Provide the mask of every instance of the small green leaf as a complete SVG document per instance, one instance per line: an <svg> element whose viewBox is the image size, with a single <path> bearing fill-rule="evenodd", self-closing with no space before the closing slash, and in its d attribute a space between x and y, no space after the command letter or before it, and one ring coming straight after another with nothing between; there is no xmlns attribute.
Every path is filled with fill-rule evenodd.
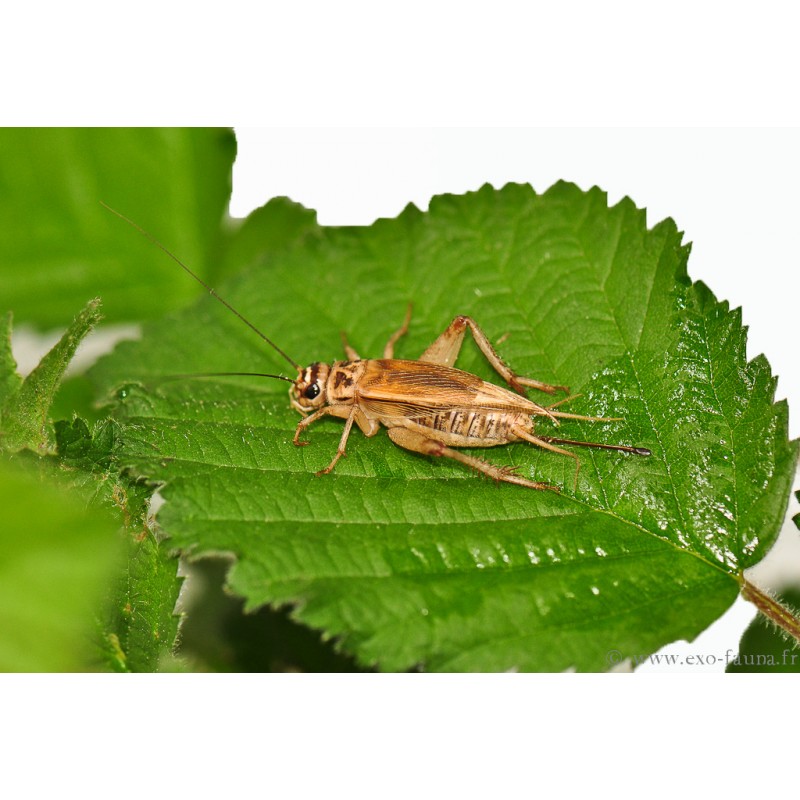
<svg viewBox="0 0 800 800"><path fill-rule="evenodd" d="M788 498L798 445L787 440L787 405L773 403L774 381L764 358L747 363L740 316L686 277L688 250L671 219L647 230L644 215L628 199L609 209L604 193L559 183L542 196L523 185L436 198L425 215L411 206L399 218L361 229L326 229L270 256L268 269L254 268L220 293L300 363L339 358L338 332L343 329L362 356L375 358L413 300L412 328L396 349L399 357L416 358L458 313L470 313L499 346L502 357L520 374L570 386L581 395L568 408L582 415L622 417L624 422L539 422L536 431L565 438L650 447L650 459L604 451L582 451L577 487L572 459L519 443L477 454L562 488L560 495L480 480L459 466L400 451L382 432L370 440L353 431L345 458L331 475L315 477L336 450L342 429L336 420L320 421L309 430L310 448L290 444L297 418L278 383L228 378L145 387L131 383L120 393L120 459L136 474L161 484L166 504L158 517L172 545L192 554L227 552L238 557L228 581L251 609L265 604L294 606L293 617L324 632L363 664L389 669L504 670L605 669L609 650L625 656L649 653L679 638L691 640L724 612L739 593L739 571L759 561L775 538ZM149 327L141 342L123 344L93 372L105 389L178 372L292 369L210 297L186 312ZM501 383L472 342L465 343L458 367Z"/></svg>
<svg viewBox="0 0 800 800"><path fill-rule="evenodd" d="M83 670L97 666L98 660L93 642L97 613L108 581L117 565L118 547L117 525L108 515L96 510L88 510L69 492L5 462L0 462L0 508L3 514L0 529L0 657L0 671L58 671Z"/></svg>
<svg viewBox="0 0 800 800"><path fill-rule="evenodd" d="M0 293L4 307L14 309L17 322L30 322L44 328L58 326L88 297L102 295L107 321L150 319L179 306L200 292L154 257L154 246L99 205L101 200L124 213L184 258L200 274L209 274L222 246L222 221L229 199L235 142L230 129L57 129L3 129L0 134Z"/></svg>
<svg viewBox="0 0 800 800"><path fill-rule="evenodd" d="M5 450L15 451L26 447L39 452L45 452L51 447L52 439L48 424L48 412L58 389L61 379L81 340L90 332L100 319L99 300L92 300L75 319L56 345L44 356L40 363L24 380L15 393L8 397L2 410L2 444Z"/></svg>

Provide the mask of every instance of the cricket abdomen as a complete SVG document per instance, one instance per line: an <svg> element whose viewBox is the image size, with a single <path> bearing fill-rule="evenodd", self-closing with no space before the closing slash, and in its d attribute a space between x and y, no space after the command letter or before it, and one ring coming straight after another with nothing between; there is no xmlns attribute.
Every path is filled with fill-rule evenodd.
<svg viewBox="0 0 800 800"><path fill-rule="evenodd" d="M513 432L513 427L532 428L532 421L529 415L525 414L490 411L458 409L439 412L411 419L406 427L411 427L449 446L458 447L489 447L520 440Z"/></svg>

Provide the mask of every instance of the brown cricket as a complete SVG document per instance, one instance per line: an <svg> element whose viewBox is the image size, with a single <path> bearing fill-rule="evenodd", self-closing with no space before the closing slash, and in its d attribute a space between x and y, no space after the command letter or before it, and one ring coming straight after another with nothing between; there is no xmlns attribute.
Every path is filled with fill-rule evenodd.
<svg viewBox="0 0 800 800"><path fill-rule="evenodd" d="M293 443L299 447L310 443L299 438L305 429L325 415L346 420L338 448L329 465L315 474L329 474L344 454L353 423L368 437L374 436L383 424L393 444L423 455L450 458L494 479L534 489L560 490L555 486L526 478L518 473L518 467L500 466L453 448L491 447L522 440L576 460L575 484L580 464L576 455L556 445L564 444L613 450L644 456L652 454L647 448L571 440L535 434L535 419L545 416L557 425L559 419L617 422L616 418L591 417L555 410L571 397L545 407L525 397L525 386L551 394L560 391L569 393L568 387L552 385L516 374L502 360L483 331L472 318L459 314L417 360L394 359L394 345L408 331L411 315L410 304L402 326L389 337L381 359L362 359L342 335L347 360L328 363L315 362L304 368L298 364L151 235L121 213L103 204L110 211L125 220L177 262L187 273L279 353L298 372L295 379L273 374L236 372L204 373L178 377L200 377L245 375L274 378L290 382L290 404L304 416L295 429ZM492 384L453 366L459 354L467 328L492 367L514 391Z"/></svg>

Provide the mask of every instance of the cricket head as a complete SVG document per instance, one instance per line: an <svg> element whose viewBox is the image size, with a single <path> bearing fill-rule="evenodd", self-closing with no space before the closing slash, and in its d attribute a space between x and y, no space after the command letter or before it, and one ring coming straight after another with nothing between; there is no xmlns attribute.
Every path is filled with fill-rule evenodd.
<svg viewBox="0 0 800 800"><path fill-rule="evenodd" d="M298 377L292 384L289 391L291 405L304 416L326 405L327 397L326 389L330 366L324 363L316 362L301 370Z"/></svg>

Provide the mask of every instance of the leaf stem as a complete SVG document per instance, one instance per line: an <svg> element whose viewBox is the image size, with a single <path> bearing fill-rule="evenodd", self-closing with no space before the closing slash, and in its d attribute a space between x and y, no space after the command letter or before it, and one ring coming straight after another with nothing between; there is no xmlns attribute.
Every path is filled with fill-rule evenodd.
<svg viewBox="0 0 800 800"><path fill-rule="evenodd" d="M753 603L761 613L786 633L793 637L800 646L800 620L792 610L781 604L771 596L760 589L742 577L742 587L741 591L743 598Z"/></svg>

